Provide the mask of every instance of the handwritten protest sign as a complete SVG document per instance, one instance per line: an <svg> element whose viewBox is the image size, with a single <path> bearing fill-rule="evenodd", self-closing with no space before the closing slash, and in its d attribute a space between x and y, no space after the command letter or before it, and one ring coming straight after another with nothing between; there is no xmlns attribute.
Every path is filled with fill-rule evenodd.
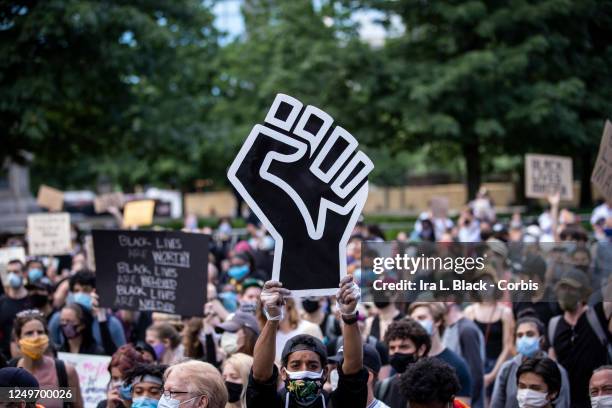
<svg viewBox="0 0 612 408"><path fill-rule="evenodd" d="M155 202L154 200L141 200L139 201L133 201L126 203L124 208L123 223L123 227L144 226L151 225L153 221Z"/></svg>
<svg viewBox="0 0 612 408"><path fill-rule="evenodd" d="M545 198L559 191L561 200L573 200L573 180L572 159L568 157L560 156L532 154L525 155L525 193L527 198Z"/></svg>
<svg viewBox="0 0 612 408"><path fill-rule="evenodd" d="M25 253L25 249L22 247L9 247L7 248L0 248L0 274L2 285L6 286L8 285L7 278L7 265L10 261L15 260L19 260L24 264L26 259Z"/></svg>
<svg viewBox="0 0 612 408"><path fill-rule="evenodd" d="M74 365L78 375L85 408L95 408L100 401L106 399L106 392L110 377L108 368L111 358L110 356L103 356L62 352L58 352L57 358Z"/></svg>
<svg viewBox="0 0 612 408"><path fill-rule="evenodd" d="M37 198L37 203L40 207L45 208L52 212L57 212L62 210L63 208L64 195L62 191L42 184L39 188Z"/></svg>
<svg viewBox="0 0 612 408"><path fill-rule="evenodd" d="M156 311L187 316L202 316L206 295L209 236L201 234L160 231L93 230L93 235L97 280L97 288L102 306L114 308L147 311Z"/></svg>
<svg viewBox="0 0 612 408"><path fill-rule="evenodd" d="M612 200L612 124L610 121L606 121L602 138L600 145L599 151L593 171L591 181L595 186L607 200Z"/></svg>
<svg viewBox="0 0 612 408"><path fill-rule="evenodd" d="M228 171L228 179L274 238L275 244L272 278L279 281L296 296L318 296L334 294L342 277L346 274L346 249L348 240L368 196L368 175L374 167L372 161L359 149L357 140L348 132L339 126L333 127L333 117L313 106L306 106L289 96L278 93L265 119L265 124L254 126Z"/></svg>
<svg viewBox="0 0 612 408"><path fill-rule="evenodd" d="M113 207L122 208L124 204L125 200L123 193L116 192L114 193L110 193L104 194L97 196L94 200L94 209L96 213L102 213L108 210L109 207Z"/></svg>
<svg viewBox="0 0 612 408"><path fill-rule="evenodd" d="M27 219L28 255L57 255L69 253L71 249L70 217L69 213L42 213L29 215Z"/></svg>

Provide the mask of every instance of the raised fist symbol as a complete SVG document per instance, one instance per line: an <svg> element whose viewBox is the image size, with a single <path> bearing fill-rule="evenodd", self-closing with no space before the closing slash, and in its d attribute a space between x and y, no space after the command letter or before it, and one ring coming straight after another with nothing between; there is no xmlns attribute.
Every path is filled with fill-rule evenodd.
<svg viewBox="0 0 612 408"><path fill-rule="evenodd" d="M333 118L313 105L304 107L297 99L278 93L265 119L265 125L255 125L228 171L229 180L276 240L272 279L281 281L295 295L329 295L336 292L340 280L346 273L346 245L367 198L368 190L367 176L373 168L371 160L361 151L357 151L358 144L354 137L341 127L332 127Z"/></svg>

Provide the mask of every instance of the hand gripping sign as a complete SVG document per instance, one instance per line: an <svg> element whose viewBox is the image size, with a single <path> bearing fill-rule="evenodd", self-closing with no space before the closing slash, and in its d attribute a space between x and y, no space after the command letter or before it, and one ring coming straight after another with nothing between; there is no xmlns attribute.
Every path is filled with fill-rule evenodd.
<svg viewBox="0 0 612 408"><path fill-rule="evenodd" d="M333 127L333 117L313 106L307 106L287 95L278 93L266 117L264 125L257 124L253 128L228 171L229 180L275 239L275 246L272 279L279 281L296 296L314 296L331 295L336 292L341 278L346 275L346 245L367 198L368 186L367 176L374 167L372 162L362 151L358 151L358 142L351 134L339 126Z"/></svg>

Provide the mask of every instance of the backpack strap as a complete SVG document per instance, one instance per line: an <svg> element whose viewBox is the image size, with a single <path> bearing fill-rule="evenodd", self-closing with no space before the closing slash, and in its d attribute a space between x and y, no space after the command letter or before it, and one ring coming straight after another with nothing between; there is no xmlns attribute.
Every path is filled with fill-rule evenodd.
<svg viewBox="0 0 612 408"><path fill-rule="evenodd" d="M375 388L375 397L379 400L384 402L385 399L390 388L391 381L393 377L387 377L382 381L377 383L377 384Z"/></svg>
<svg viewBox="0 0 612 408"><path fill-rule="evenodd" d="M559 316L555 316L549 320L548 329L548 331L549 343L551 347L554 347L554 337L556 330L561 318L562 318L562 315L557 315Z"/></svg>
<svg viewBox="0 0 612 408"><path fill-rule="evenodd" d="M586 314L589 324L595 333L601 344L606 347L607 351L608 363L612 361L612 345L607 341L607 337L593 308L588 307Z"/></svg>
<svg viewBox="0 0 612 408"><path fill-rule="evenodd" d="M65 364L63 360L55 359L55 363L56 373L58 379L58 383L59 387L68 387L68 381L67 372Z"/></svg>

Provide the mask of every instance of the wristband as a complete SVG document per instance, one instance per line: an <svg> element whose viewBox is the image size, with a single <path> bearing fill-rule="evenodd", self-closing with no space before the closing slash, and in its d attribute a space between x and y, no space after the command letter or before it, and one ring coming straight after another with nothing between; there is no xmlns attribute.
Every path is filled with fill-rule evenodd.
<svg viewBox="0 0 612 408"><path fill-rule="evenodd" d="M346 325L351 325L357 322L358 321L359 313L358 311L355 311L354 314L348 315L341 314L343 315L341 316L343 321Z"/></svg>

